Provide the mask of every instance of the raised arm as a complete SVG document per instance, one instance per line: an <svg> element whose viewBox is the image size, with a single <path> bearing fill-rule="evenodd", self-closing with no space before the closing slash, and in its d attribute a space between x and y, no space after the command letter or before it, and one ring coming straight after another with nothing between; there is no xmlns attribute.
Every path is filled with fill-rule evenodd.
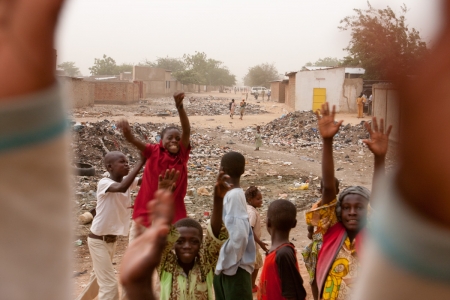
<svg viewBox="0 0 450 300"><path fill-rule="evenodd" d="M120 182L116 182L110 185L106 192L114 193L116 192L121 193L125 193L131 185L142 167L144 166L146 160L142 155L140 160L125 178Z"/></svg>
<svg viewBox="0 0 450 300"><path fill-rule="evenodd" d="M372 125L367 122L366 121L365 126L370 136L370 140L362 140L367 145L369 149L374 155L374 171L372 183L372 194L376 187L376 178L385 175L385 160L386 154L388 150L389 137L392 127L393 126L389 126L385 132L384 125L384 120L380 118L380 123L378 127L378 125L376 117L373 117L372 121Z"/></svg>
<svg viewBox="0 0 450 300"><path fill-rule="evenodd" d="M335 122L335 105L330 113L328 102L322 105L322 109L320 112L322 116L316 110L316 115L318 119L318 123L319 131L322 137L323 142L322 159L322 178L323 184L322 205L326 205L332 201L336 198L336 193L334 169L334 165L332 149L333 139L334 135L338 132L341 125L343 121Z"/></svg>
<svg viewBox="0 0 450 300"><path fill-rule="evenodd" d="M213 200L214 202L213 207L213 211L211 217L211 225L212 231L215 237L218 237L222 226L223 203L223 199L226 193L231 189L231 185L227 181L230 177L223 172L224 171L220 171L214 189L214 193Z"/></svg>
<svg viewBox="0 0 450 300"><path fill-rule="evenodd" d="M123 134L127 141L134 145L139 151L144 152L146 148L146 144L140 140L136 139L132 132L129 124L127 120L123 119L117 123L117 127L122 130Z"/></svg>
<svg viewBox="0 0 450 300"><path fill-rule="evenodd" d="M155 299L152 290L152 275L155 269L160 264L161 256L166 244L166 239L173 216L173 201L171 193L167 191L157 191L155 200L149 203L150 218L152 219L152 226L144 231L145 232L130 243L123 257L120 270L120 280L125 289L130 300L140 300L142 299L151 300Z"/></svg>
<svg viewBox="0 0 450 300"><path fill-rule="evenodd" d="M175 93L173 97L174 97L176 107L178 111L182 128L182 133L181 140L185 148L189 147L190 141L190 134L191 130L189 120L186 112L183 105L183 100L186 94L182 93Z"/></svg>

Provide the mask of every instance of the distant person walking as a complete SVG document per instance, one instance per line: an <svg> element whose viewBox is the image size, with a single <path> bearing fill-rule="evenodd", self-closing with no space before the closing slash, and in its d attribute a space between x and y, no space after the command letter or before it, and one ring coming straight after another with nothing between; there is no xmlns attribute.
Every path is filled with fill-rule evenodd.
<svg viewBox="0 0 450 300"><path fill-rule="evenodd" d="M256 127L255 142L255 151L259 151L259 149L262 145L262 139L260 130L260 126L258 126Z"/></svg>
<svg viewBox="0 0 450 300"><path fill-rule="evenodd" d="M372 114L372 96L373 96L371 93L368 99L368 115L371 116Z"/></svg>
<svg viewBox="0 0 450 300"><path fill-rule="evenodd" d="M267 94L268 100L269 101L270 101L271 93L270 89Z"/></svg>
<svg viewBox="0 0 450 300"><path fill-rule="evenodd" d="M265 92L263 89L261 93L262 95L262 100L264 101Z"/></svg>
<svg viewBox="0 0 450 300"><path fill-rule="evenodd" d="M242 99L241 103L240 104L240 120L244 119L243 118L243 117L245 110L246 104L245 99Z"/></svg>
<svg viewBox="0 0 450 300"><path fill-rule="evenodd" d="M361 93L359 97L356 100L357 107L358 111L358 115L357 118L363 118L363 110L365 99L363 96L363 93Z"/></svg>
<svg viewBox="0 0 450 300"><path fill-rule="evenodd" d="M234 112L235 112L236 104L234 99L233 98L229 105L230 113L230 118L234 119L233 118Z"/></svg>

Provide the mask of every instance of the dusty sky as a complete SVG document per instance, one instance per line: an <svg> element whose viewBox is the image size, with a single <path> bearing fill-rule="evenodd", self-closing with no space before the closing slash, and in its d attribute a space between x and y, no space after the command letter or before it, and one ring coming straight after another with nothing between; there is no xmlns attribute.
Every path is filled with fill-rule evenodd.
<svg viewBox="0 0 450 300"><path fill-rule="evenodd" d="M329 56L341 58L347 54L342 49L347 46L350 37L347 32L342 32L337 28L341 19L353 13L353 8L367 8L366 1L360 0L287 0L283 1L249 0L146 0L69 0L66 4L60 23L57 42L58 62L74 61L84 75L90 75L88 68L92 66L95 58L100 58L104 53L115 59L117 64L126 63L138 63L146 59L153 61L158 57L181 57L185 53L192 54L196 51L205 52L209 57L222 61L241 82L249 67L265 62L274 63L280 73L299 70L306 62ZM383 8L388 5L396 11L400 12L400 7L404 2L409 9L407 16L409 25L419 30L425 41L432 42L435 34L440 25L439 0L371 0L371 5L377 8Z"/></svg>

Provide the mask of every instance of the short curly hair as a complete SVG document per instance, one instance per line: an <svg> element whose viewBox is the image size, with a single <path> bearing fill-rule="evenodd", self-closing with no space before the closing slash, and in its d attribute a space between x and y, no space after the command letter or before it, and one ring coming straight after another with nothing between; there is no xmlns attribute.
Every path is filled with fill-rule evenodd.
<svg viewBox="0 0 450 300"><path fill-rule="evenodd" d="M203 235L203 229L200 224L200 223L195 220L191 218L184 218L179 220L174 224L175 229L176 228L183 227L194 228L198 229L200 238L202 241Z"/></svg>
<svg viewBox="0 0 450 300"><path fill-rule="evenodd" d="M249 201L257 196L258 192L260 192L256 186L250 186L245 192L246 201L249 202Z"/></svg>

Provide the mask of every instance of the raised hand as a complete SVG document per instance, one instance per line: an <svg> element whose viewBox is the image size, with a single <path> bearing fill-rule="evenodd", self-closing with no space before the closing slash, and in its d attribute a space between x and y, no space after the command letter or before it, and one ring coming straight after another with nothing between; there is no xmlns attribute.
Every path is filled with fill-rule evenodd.
<svg viewBox="0 0 450 300"><path fill-rule="evenodd" d="M175 103L177 110L181 105L182 107L183 100L185 96L184 92L177 92L173 95L175 102Z"/></svg>
<svg viewBox="0 0 450 300"><path fill-rule="evenodd" d="M228 183L228 181L230 177L227 175L222 171L220 171L218 176L217 179L216 183L214 187L214 193L215 197L224 198L226 193L231 189L233 185Z"/></svg>
<svg viewBox="0 0 450 300"><path fill-rule="evenodd" d="M330 113L328 101L326 103L322 105L322 110L318 111L315 112L316 115L318 119L318 123L319 131L323 139L326 139L333 138L336 133L338 132L341 125L343 121L342 120L336 123L335 122L335 106L333 106L332 110Z"/></svg>
<svg viewBox="0 0 450 300"><path fill-rule="evenodd" d="M376 156L380 156L384 157L386 155L388 148L389 137L392 127L393 126L389 126L385 133L384 123L384 119L380 119L380 123L378 127L378 125L376 117L373 117L372 122L372 126L367 121L365 124L366 130L369 132L370 138L369 140L362 140L368 147L371 152Z"/></svg>
<svg viewBox="0 0 450 300"><path fill-rule="evenodd" d="M0 91L0 99L16 96L33 92L46 88L55 82L56 56L56 52L54 49L54 35L59 13L64 0L18 0L14 1L0 1L0 81L2 84Z"/></svg>
<svg viewBox="0 0 450 300"><path fill-rule="evenodd" d="M153 299L151 283L151 278L154 271L160 261L165 242L173 217L173 199L171 193L167 191L159 191L155 194L156 199L150 202L148 206L150 217L152 220L152 226L144 231L144 232L130 243L123 257L120 270L120 281L126 289L129 300L140 299Z"/></svg>
<svg viewBox="0 0 450 300"><path fill-rule="evenodd" d="M127 120L123 119L122 119L117 122L117 128L122 130L124 136L128 139L128 138L133 136L132 133L131 128Z"/></svg>
<svg viewBox="0 0 450 300"><path fill-rule="evenodd" d="M180 174L180 171L174 169L168 170L170 169L167 169L164 174L165 175L161 174L159 175L158 184L158 189L160 189L167 190L172 192L174 191L176 187L176 183Z"/></svg>

